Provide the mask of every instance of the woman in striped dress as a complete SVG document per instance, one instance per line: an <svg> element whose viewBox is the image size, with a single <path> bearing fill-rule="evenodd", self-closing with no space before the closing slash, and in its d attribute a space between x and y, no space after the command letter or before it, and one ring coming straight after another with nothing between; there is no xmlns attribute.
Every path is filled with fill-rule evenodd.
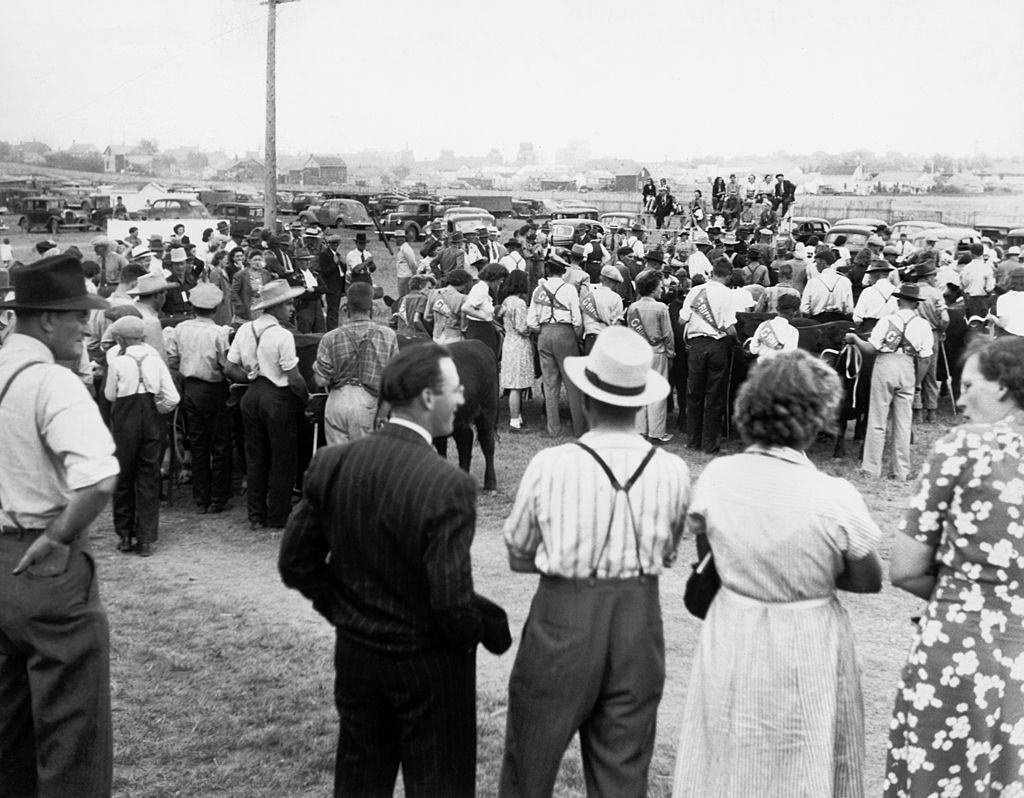
<svg viewBox="0 0 1024 798"><path fill-rule="evenodd" d="M737 397L736 421L749 447L744 453L711 461L698 480L687 519L702 555L710 545L722 583L703 624L684 710L673 794L676 798L861 798L863 794L864 731L862 698L851 625L835 591L876 592L881 589L881 568L875 549L881 535L858 492L849 482L820 473L804 453L819 431L833 425L841 392L837 375L824 364L798 349L757 364Z"/></svg>

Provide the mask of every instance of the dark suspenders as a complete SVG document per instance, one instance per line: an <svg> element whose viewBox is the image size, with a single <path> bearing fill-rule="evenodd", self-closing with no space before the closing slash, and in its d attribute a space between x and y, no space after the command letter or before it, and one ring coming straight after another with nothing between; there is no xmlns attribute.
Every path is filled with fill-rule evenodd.
<svg viewBox="0 0 1024 798"><path fill-rule="evenodd" d="M610 540L610 535L619 494L625 495L629 516L633 529L634 545L638 568L641 576L645 574L641 559L638 530L629 493L631 489L642 474L658 449L654 445L650 448L637 468L624 485L620 484L608 465L594 449L579 441L574 442L595 460L605 473L615 491L608 525L601 548L591 564L590 578L596 578L599 565Z"/></svg>

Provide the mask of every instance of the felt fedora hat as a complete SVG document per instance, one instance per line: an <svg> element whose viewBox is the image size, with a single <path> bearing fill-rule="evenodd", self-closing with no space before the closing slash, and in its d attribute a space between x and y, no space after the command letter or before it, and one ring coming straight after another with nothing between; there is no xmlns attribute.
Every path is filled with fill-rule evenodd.
<svg viewBox="0 0 1024 798"><path fill-rule="evenodd" d="M252 311L265 310L292 300L305 293L305 287L292 287L283 279L275 279L263 285L259 302L252 305Z"/></svg>
<svg viewBox="0 0 1024 798"><path fill-rule="evenodd" d="M901 286L900 290L891 294L894 298L918 302L924 301L925 298L921 296L920 286L915 283L908 283Z"/></svg>
<svg viewBox="0 0 1024 798"><path fill-rule="evenodd" d="M586 395L608 404L625 407L640 407L662 400L669 394L670 386L666 379L651 368L653 356L650 345L637 333L625 327L615 326L606 329L599 334L590 355L565 358L564 366L567 377Z"/></svg>
<svg viewBox="0 0 1024 798"><path fill-rule="evenodd" d="M42 259L36 263L15 269L11 274L15 297L0 304L0 309L55 311L103 310L109 307L109 303L97 295L88 293L81 261L70 255L64 254Z"/></svg>

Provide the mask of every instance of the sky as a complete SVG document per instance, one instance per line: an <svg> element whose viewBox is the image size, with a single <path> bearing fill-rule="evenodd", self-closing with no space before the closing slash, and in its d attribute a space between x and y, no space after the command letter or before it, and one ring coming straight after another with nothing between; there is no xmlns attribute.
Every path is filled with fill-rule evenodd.
<svg viewBox="0 0 1024 798"><path fill-rule="evenodd" d="M418 159L436 158L441 147L463 155L484 155L494 146L511 160L521 141L532 141L549 158L570 140L586 141L592 155L652 161L698 157L853 150L1024 156L1024 3L1004 0L855 0L726 0L521 0L495 4L480 0L300 0L277 6L277 152L328 153L411 149ZM0 0L5 33L0 51L0 140L15 142L37 138L52 145L128 143L150 137L163 148L192 144L233 154L263 149L267 9L256 0Z"/></svg>

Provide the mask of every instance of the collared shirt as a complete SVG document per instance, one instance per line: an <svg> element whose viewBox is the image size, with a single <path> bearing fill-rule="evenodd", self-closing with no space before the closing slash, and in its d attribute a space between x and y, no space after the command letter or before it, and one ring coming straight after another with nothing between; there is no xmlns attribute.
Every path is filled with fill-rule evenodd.
<svg viewBox="0 0 1024 798"><path fill-rule="evenodd" d="M184 321L172 328L167 340L167 352L169 365L173 368L177 368L184 377L201 379L210 382L222 382L224 378L223 370L229 349L229 327L217 325L211 317L201 317Z"/></svg>
<svg viewBox="0 0 1024 798"><path fill-rule="evenodd" d="M297 367L298 363L294 338L290 332L283 328L275 317L264 313L254 321L243 324L236 333L227 356L228 362L238 364L250 373L255 371L278 387L288 387L288 378L286 372Z"/></svg>
<svg viewBox="0 0 1024 798"><path fill-rule="evenodd" d="M642 336L650 345L654 354L663 354L669 357L675 357L674 338L667 306L648 295L637 299L631 304L626 314L627 323L630 328Z"/></svg>
<svg viewBox="0 0 1024 798"><path fill-rule="evenodd" d="M913 310L904 308L879 320L873 329L868 340L875 348L879 354L890 354L900 352L915 357L927 358L933 354L934 338L930 325Z"/></svg>
<svg viewBox="0 0 1024 798"><path fill-rule="evenodd" d="M991 293L995 287L995 279L993 267L982 259L976 259L965 265L960 273L960 283L966 296L984 296Z"/></svg>
<svg viewBox="0 0 1024 798"><path fill-rule="evenodd" d="M851 281L846 277L838 273L835 269L830 267L808 282L803 292L800 309L803 316L812 316L828 311L833 311L845 314L851 314L854 307Z"/></svg>
<svg viewBox="0 0 1024 798"><path fill-rule="evenodd" d="M877 319L895 312L898 308L896 300L892 298L895 288L889 280L881 279L863 289L853 311L853 322L860 323L864 318Z"/></svg>
<svg viewBox="0 0 1024 798"><path fill-rule="evenodd" d="M601 252L601 262L605 263L609 262L611 258L609 253L600 241L591 241L584 245L583 252L582 254L585 261L589 261L591 254L596 248Z"/></svg>
<svg viewBox="0 0 1024 798"><path fill-rule="evenodd" d="M780 283L775 286L770 287L765 290L763 311L769 313L777 313L779 299L783 296L788 295L800 299L800 293L796 288L789 284Z"/></svg>
<svg viewBox="0 0 1024 798"><path fill-rule="evenodd" d="M646 249L643 241L637 235L631 235L626 238L625 245L631 249L634 256L637 260L642 262L646 254Z"/></svg>
<svg viewBox="0 0 1024 798"><path fill-rule="evenodd" d="M525 271L527 267L525 259L518 250L513 250L499 260L499 264L503 266L510 272L517 270Z"/></svg>
<svg viewBox="0 0 1024 798"><path fill-rule="evenodd" d="M406 240L401 246L398 251L396 259L396 277L401 278L411 277L412 275L416 274L419 268L419 260L415 251L411 244Z"/></svg>
<svg viewBox="0 0 1024 798"><path fill-rule="evenodd" d="M934 332L944 332L949 324L949 315L944 296L940 289L922 281L919 285L920 295L923 301L918 302L917 313L928 322Z"/></svg>
<svg viewBox="0 0 1024 798"><path fill-rule="evenodd" d="M12 383L0 409L0 439L4 444L4 453L0 461L0 499L6 524L15 519L23 528L44 529L69 503L73 491L91 486L118 474L119 468L112 437L101 418L96 404L77 375L69 369L55 365L52 353L42 342L19 333L10 333L0 351L0 386L6 385L16 369L25 362L38 361L48 365L27 368Z"/></svg>
<svg viewBox="0 0 1024 798"><path fill-rule="evenodd" d="M567 323L579 328L583 325L578 292L560 277L548 277L540 280L532 295L527 314L527 326L534 329L546 323Z"/></svg>
<svg viewBox="0 0 1024 798"><path fill-rule="evenodd" d="M588 578L594 570L599 578L631 578L641 573L653 575L661 573L664 559L674 553L684 526L690 494L689 470L682 459L659 448L626 497L613 490L607 476L590 454L572 443L545 449L534 456L522 477L512 511L504 526L505 541L512 559L533 563L543 575L570 578ZM633 474L651 447L639 435L593 431L579 439L597 452L623 486Z"/></svg>
<svg viewBox="0 0 1024 798"><path fill-rule="evenodd" d="M621 295L604 285L598 285L584 288L580 296L580 301L584 330L584 334L598 334L613 324L617 324L623 319L624 309Z"/></svg>
<svg viewBox="0 0 1024 798"><path fill-rule="evenodd" d="M426 307L424 313L424 320L428 325L432 325L432 337L435 342L444 345L462 340L463 336L461 327L462 321L462 306L467 298L453 286L448 285L440 289L432 290L427 296Z"/></svg>
<svg viewBox="0 0 1024 798"><path fill-rule="evenodd" d="M96 254L96 261L100 268L100 275L102 283L108 285L116 285L120 280L121 270L128 265L128 260L122 255L116 252L110 251L103 258Z"/></svg>
<svg viewBox="0 0 1024 798"><path fill-rule="evenodd" d="M365 250L353 249L346 254L346 264L350 270L354 268L362 270L362 265L372 259L372 254Z"/></svg>
<svg viewBox="0 0 1024 798"><path fill-rule="evenodd" d="M719 339L725 337L726 329L736 324L735 301L732 291L720 282L712 280L702 285L691 289L687 294L680 309L679 322L686 325L686 338L704 336Z"/></svg>
<svg viewBox="0 0 1024 798"><path fill-rule="evenodd" d="M428 445L433 445L433 440L428 431L420 425L407 419L392 415L388 420L389 423L404 427L416 432L423 438Z"/></svg>
<svg viewBox="0 0 1024 798"><path fill-rule="evenodd" d="M180 395L173 381L168 367L153 348L146 343L132 344L123 352L116 346L107 351L107 360L108 372L104 392L106 399L111 402L138 394L148 393L153 394L158 412L167 413L174 409L180 402Z"/></svg>
<svg viewBox="0 0 1024 798"><path fill-rule="evenodd" d="M144 341L152 346L166 363L167 358L164 341L163 329L159 313L146 304L136 301L135 306L140 313L142 318L145 336Z"/></svg>
<svg viewBox="0 0 1024 798"><path fill-rule="evenodd" d="M325 334L319 344L313 372L331 390L339 389L345 385L359 385L375 397L379 395L383 371L390 359L398 353L397 336L393 330L368 319L345 319L339 327Z"/></svg>
<svg viewBox="0 0 1024 798"><path fill-rule="evenodd" d="M691 279L697 275L701 275L709 279L713 271L711 262L704 253L698 250L691 254L687 260L686 267L689 275Z"/></svg>
<svg viewBox="0 0 1024 798"><path fill-rule="evenodd" d="M771 357L783 352L793 351L798 348L799 338L798 330L792 326L786 318L778 316L760 324L749 341L748 348L751 354L761 357Z"/></svg>

